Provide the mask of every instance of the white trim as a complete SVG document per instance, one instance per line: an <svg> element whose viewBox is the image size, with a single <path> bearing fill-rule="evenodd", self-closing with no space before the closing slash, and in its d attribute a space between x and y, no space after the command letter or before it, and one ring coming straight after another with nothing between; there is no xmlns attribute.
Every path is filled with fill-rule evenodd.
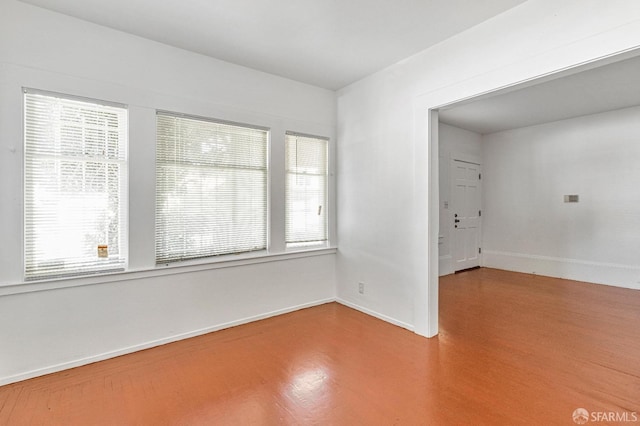
<svg viewBox="0 0 640 426"><path fill-rule="evenodd" d="M345 306L399 327L415 332L413 325L404 322L340 298L331 297L317 300L248 317L215 325L208 327L163 338L87 357L32 370L18 374L4 377L0 377L0 386L2 386L37 377L66 370L128 354L195 337L233 327L277 316L304 309L329 303L336 302Z"/></svg>
<svg viewBox="0 0 640 426"><path fill-rule="evenodd" d="M453 256L449 254L449 255L440 256L439 259L439 276L442 276L452 274L456 271L454 271L453 260Z"/></svg>
<svg viewBox="0 0 640 426"><path fill-rule="evenodd" d="M27 87L22 87L23 94L31 94L51 97L59 99L65 99L75 101L84 102L92 104L111 107L124 109L128 109L128 105L123 103L92 98L90 97L81 96L70 94Z"/></svg>
<svg viewBox="0 0 640 426"><path fill-rule="evenodd" d="M0 378L0 386L25 380L97 362L174 342L206 334L228 328L272 317L323 304L335 302L333 297L314 301L257 315L208 327L193 331L179 334L116 350L59 364L33 370L27 372Z"/></svg>
<svg viewBox="0 0 640 426"><path fill-rule="evenodd" d="M156 116L164 116L168 117L188 119L196 121L201 121L215 124L219 124L237 127L246 128L268 132L272 130L268 127L227 120L210 117L177 112L165 110L157 109L156 112Z"/></svg>
<svg viewBox="0 0 640 426"><path fill-rule="evenodd" d="M481 162L481 158L478 156L461 153L452 151L451 153L450 151L450 161L452 162L456 161L473 164L476 165L482 165Z"/></svg>
<svg viewBox="0 0 640 426"><path fill-rule="evenodd" d="M323 140L329 142L330 138L326 136L320 136L303 133L292 131L287 131L289 130L285 131L285 135L303 137L317 139Z"/></svg>
<svg viewBox="0 0 640 426"><path fill-rule="evenodd" d="M397 320L393 318L377 312L354 303L345 300L340 298L335 299L336 302L345 306L361 312L368 315L408 330L414 332L414 326L410 324Z"/></svg>
<svg viewBox="0 0 640 426"><path fill-rule="evenodd" d="M289 260L316 256L331 255L337 252L337 248L321 248L323 249L303 250L293 252L274 254L262 254L251 257L245 257L241 258L231 255L213 259L209 258L205 261L179 262L162 265L151 268L78 277L70 277L47 280L0 284L0 297L4 296L65 288L108 283L194 272L249 265Z"/></svg>
<svg viewBox="0 0 640 426"><path fill-rule="evenodd" d="M640 289L640 267L628 265L557 257L488 250L483 250L483 265L487 267L512 271L560 278L632 289Z"/></svg>

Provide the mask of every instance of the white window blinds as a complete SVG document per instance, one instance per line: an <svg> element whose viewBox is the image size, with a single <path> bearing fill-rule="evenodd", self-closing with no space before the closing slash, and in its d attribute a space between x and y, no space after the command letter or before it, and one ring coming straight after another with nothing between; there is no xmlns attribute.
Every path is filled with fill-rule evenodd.
<svg viewBox="0 0 640 426"><path fill-rule="evenodd" d="M124 107L70 98L55 94L25 89L24 102L25 173L25 231L25 276L27 280L84 274L125 269L127 260L127 111Z"/></svg>
<svg viewBox="0 0 640 426"><path fill-rule="evenodd" d="M287 132L286 137L286 179L285 198L286 206L285 211L286 225L285 238L288 246L301 246L319 244L327 241L327 194L328 160L328 139L308 136Z"/></svg>
<svg viewBox="0 0 640 426"><path fill-rule="evenodd" d="M267 244L267 154L268 130L161 112L157 113L156 192L156 262L161 263L265 249Z"/></svg>

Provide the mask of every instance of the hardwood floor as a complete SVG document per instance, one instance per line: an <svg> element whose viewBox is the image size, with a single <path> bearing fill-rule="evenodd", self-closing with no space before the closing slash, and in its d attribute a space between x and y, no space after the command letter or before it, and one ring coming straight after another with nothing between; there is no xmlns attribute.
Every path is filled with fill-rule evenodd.
<svg viewBox="0 0 640 426"><path fill-rule="evenodd" d="M488 269L481 269L441 278L440 288L441 334L430 340L335 303L316 307L0 388L0 425L470 425L573 425L572 414L579 407L589 411L589 421L606 419L605 424L624 419L640 424L640 291L629 290Z"/></svg>

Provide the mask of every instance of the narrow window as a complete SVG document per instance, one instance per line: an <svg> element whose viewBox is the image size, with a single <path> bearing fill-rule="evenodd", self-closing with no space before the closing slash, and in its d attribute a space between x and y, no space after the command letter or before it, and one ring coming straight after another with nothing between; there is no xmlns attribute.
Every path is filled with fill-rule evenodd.
<svg viewBox="0 0 640 426"><path fill-rule="evenodd" d="M303 135L287 132L286 137L286 186L285 190L286 208L285 212L286 224L285 238L288 247L300 247L326 244L328 239L327 232L327 216L328 156L328 139L324 138Z"/></svg>
<svg viewBox="0 0 640 426"><path fill-rule="evenodd" d="M156 192L156 263L162 263L267 249L267 163L268 131L264 129L162 112L157 113Z"/></svg>
<svg viewBox="0 0 640 426"><path fill-rule="evenodd" d="M127 108L98 101L80 99L27 89L24 96L25 175L24 180L25 202L24 212L25 278L29 280L88 274L125 269L127 261Z"/></svg>

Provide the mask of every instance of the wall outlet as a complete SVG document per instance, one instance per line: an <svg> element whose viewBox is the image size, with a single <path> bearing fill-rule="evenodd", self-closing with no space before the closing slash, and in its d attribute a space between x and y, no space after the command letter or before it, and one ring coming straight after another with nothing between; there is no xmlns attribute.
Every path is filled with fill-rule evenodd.
<svg viewBox="0 0 640 426"><path fill-rule="evenodd" d="M364 282L359 282L358 285L358 290L360 294L364 294Z"/></svg>

